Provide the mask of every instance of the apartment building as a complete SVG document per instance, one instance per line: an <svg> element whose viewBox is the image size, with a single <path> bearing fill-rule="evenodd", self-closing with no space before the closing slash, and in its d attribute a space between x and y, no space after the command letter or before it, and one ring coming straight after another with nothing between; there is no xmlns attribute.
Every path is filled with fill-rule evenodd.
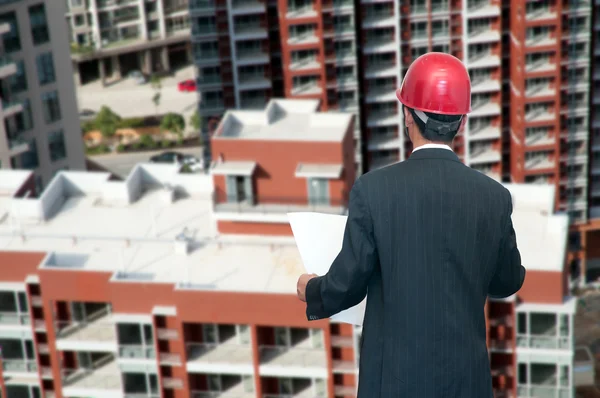
<svg viewBox="0 0 600 398"><path fill-rule="evenodd" d="M139 164L124 181L113 181L107 173L61 171L42 192L36 193L32 173L18 170L0 171L0 391L9 398L66 397L184 397L189 398L225 396L275 398L355 397L360 328L328 321L306 322L304 305L295 296L296 278L304 270L285 214L290 211L317 211L345 215L349 190L354 180L353 119L350 115L315 112L321 100L271 100L264 111L229 111L221 120L212 142L214 159L210 174L181 174L175 165ZM543 185L508 185L515 202L513 220L528 276L519 296L487 303L488 337L496 397L527 396L573 398L573 299L568 299L568 275L564 269L568 224L566 215L553 215L554 187Z"/></svg>
<svg viewBox="0 0 600 398"><path fill-rule="evenodd" d="M65 40L66 30L63 20L64 3L56 4L47 0L0 1L0 59L0 99L1 103L0 120L0 168L35 170L37 187L47 184L56 172L67 168L76 170L86 168L79 119L72 116L77 114L77 106L68 46Z"/></svg>
<svg viewBox="0 0 600 398"><path fill-rule="evenodd" d="M191 60L189 11L188 0L66 0L67 6L66 18L69 29L68 35L71 42L71 58L80 84L99 79L104 83L124 77L131 71L138 70L148 75L164 73L188 64Z"/></svg>
<svg viewBox="0 0 600 398"><path fill-rule="evenodd" d="M228 2L221 0L190 0L190 14L192 25L192 44L195 64L197 68L197 84L199 95L199 111L204 121L205 140L209 139L209 124L220 117L226 109L262 109L270 98L320 99L321 110L345 112L356 116L359 122L358 64L355 28L355 8L352 1L342 0L331 0L317 3L301 0L290 2L283 1L239 0ZM362 163L360 127L358 121L355 126L356 167L358 172L362 172ZM210 164L210 155L205 152L206 161Z"/></svg>

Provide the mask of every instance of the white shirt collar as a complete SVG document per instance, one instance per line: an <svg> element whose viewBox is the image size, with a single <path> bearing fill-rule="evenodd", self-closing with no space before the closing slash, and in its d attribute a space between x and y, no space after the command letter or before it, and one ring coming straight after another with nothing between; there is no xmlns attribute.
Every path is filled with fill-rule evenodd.
<svg viewBox="0 0 600 398"><path fill-rule="evenodd" d="M440 149L444 149L452 151L452 149L450 146L443 144L438 144L428 143L430 144L425 144L418 147L414 148L412 152L414 152L421 149L434 149L432 148Z"/></svg>

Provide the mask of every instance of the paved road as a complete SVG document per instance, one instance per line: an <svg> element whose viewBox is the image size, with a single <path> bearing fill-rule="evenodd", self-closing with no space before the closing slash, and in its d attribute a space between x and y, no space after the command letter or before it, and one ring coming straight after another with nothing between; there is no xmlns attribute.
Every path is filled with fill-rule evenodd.
<svg viewBox="0 0 600 398"><path fill-rule="evenodd" d="M124 178L126 178L135 165L139 163L147 162L151 156L162 152L162 150L158 150L156 151L152 151L121 154L113 154L90 156L90 159L114 174ZM201 153L201 146L198 147L175 149L175 151L187 154L191 154L200 157Z"/></svg>

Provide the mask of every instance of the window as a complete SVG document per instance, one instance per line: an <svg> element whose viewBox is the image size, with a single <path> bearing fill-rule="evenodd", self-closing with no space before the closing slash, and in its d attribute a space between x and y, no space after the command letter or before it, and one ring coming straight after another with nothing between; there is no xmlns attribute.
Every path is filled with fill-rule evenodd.
<svg viewBox="0 0 600 398"><path fill-rule="evenodd" d="M55 161L60 160L66 158L66 147L64 138L64 134L62 130L58 130L60 131L50 132L48 139L48 145L50 156L51 161Z"/></svg>
<svg viewBox="0 0 600 398"><path fill-rule="evenodd" d="M39 165L39 161L36 143L36 139L32 139L29 143L29 150L26 152L20 155L21 164L21 168L29 170L37 168Z"/></svg>
<svg viewBox="0 0 600 398"><path fill-rule="evenodd" d="M10 31L4 34L2 37L5 52L8 53L16 52L21 50L21 45L17 20L15 12L10 12L5 14L0 15L0 23L8 23L10 26Z"/></svg>
<svg viewBox="0 0 600 398"><path fill-rule="evenodd" d="M25 68L24 62L21 60L15 62L17 71L16 73L9 78L10 90L12 94L17 94L27 90L28 89L28 85Z"/></svg>
<svg viewBox="0 0 600 398"><path fill-rule="evenodd" d="M50 84L56 81L55 72L53 60L53 56L51 52L50 52L40 54L36 57L36 61L38 77L40 85Z"/></svg>
<svg viewBox="0 0 600 398"><path fill-rule="evenodd" d="M81 7L83 4L83 0L70 0L71 7L75 8L76 7Z"/></svg>
<svg viewBox="0 0 600 398"><path fill-rule="evenodd" d="M308 199L310 205L329 205L329 187L328 180L324 179L314 178L307 178L308 190Z"/></svg>
<svg viewBox="0 0 600 398"><path fill-rule="evenodd" d="M53 91L42 94L42 102L44 118L47 125L60 119L61 117L60 105L57 91Z"/></svg>
<svg viewBox="0 0 600 398"><path fill-rule="evenodd" d="M226 181L227 202L252 202L253 195L252 192L252 178L249 176L227 176Z"/></svg>
<svg viewBox="0 0 600 398"><path fill-rule="evenodd" d="M23 111L15 115L15 120L16 128L17 132L21 132L29 130L33 127L33 122L31 106L29 99L25 99L21 101L23 109Z"/></svg>
<svg viewBox="0 0 600 398"><path fill-rule="evenodd" d="M48 27L46 17L45 6L43 3L35 6L29 7L29 13L31 29L32 36L34 45L46 44L50 40Z"/></svg>
<svg viewBox="0 0 600 398"><path fill-rule="evenodd" d="M17 294L19 307L19 311L23 313L28 313L29 309L27 299L25 292L18 292Z"/></svg>
<svg viewBox="0 0 600 398"><path fill-rule="evenodd" d="M79 14L74 16L74 24L77 28L78 27L85 25L85 18L83 14Z"/></svg>

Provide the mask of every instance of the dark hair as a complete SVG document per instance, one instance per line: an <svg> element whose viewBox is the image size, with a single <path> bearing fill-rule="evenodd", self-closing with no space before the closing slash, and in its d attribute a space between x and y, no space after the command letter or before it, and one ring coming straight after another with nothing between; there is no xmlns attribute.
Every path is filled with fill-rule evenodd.
<svg viewBox="0 0 600 398"><path fill-rule="evenodd" d="M424 138L430 141L433 141L449 143L453 140L457 133L460 126L454 131L448 134L444 135L433 133L430 131L426 131L425 127L425 123L417 116L412 108L406 107L412 115L415 122L419 129L419 131ZM436 121L443 123L451 123L459 121L464 115L447 115L437 114L429 112L423 112L426 116Z"/></svg>

